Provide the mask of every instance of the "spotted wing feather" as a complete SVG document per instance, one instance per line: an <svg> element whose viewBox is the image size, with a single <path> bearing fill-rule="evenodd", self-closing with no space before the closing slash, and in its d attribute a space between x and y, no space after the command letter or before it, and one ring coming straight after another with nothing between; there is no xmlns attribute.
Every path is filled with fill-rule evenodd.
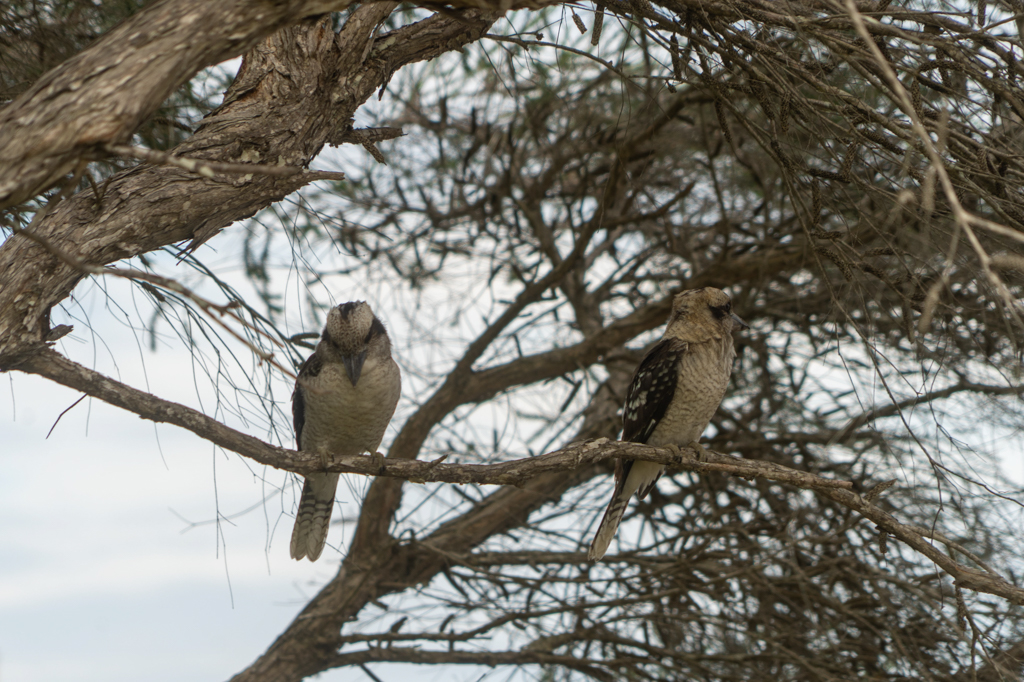
<svg viewBox="0 0 1024 682"><path fill-rule="evenodd" d="M683 356L688 350L690 344L674 339L664 339L652 348L640 363L628 388L623 415L623 441L645 443L649 440L671 404L678 383L679 365ZM625 460L622 464L621 480L625 481L633 465L633 460ZM638 498L643 499L655 485L656 479L637 491Z"/></svg>

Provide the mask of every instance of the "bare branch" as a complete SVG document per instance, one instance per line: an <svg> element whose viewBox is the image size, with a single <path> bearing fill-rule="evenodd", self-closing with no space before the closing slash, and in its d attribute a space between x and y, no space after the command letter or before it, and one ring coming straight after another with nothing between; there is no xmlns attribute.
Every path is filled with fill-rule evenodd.
<svg viewBox="0 0 1024 682"><path fill-rule="evenodd" d="M272 166L256 164L239 164L221 163L176 156L168 153L133 146L108 144L103 148L112 154L134 158L151 163L173 165L207 178L214 178L217 173L240 174L260 174L283 177L303 175L305 180L345 180L345 174L339 172L319 171L289 166Z"/></svg>
<svg viewBox="0 0 1024 682"><path fill-rule="evenodd" d="M331 667L362 664L373 662L401 662L426 664L435 663L463 664L488 666L533 664L548 665L559 665L582 672L593 678L602 682L613 682L616 678L602 669L607 667L614 668L628 664L635 664L640 658L629 658L599 662L568 655L528 650L505 652L450 651L425 651L418 648L388 647L386 648L373 648L362 651L338 654L331 661Z"/></svg>
<svg viewBox="0 0 1024 682"><path fill-rule="evenodd" d="M309 0L270 7L256 0L240 0L227 4L188 0L175 0L151 4L69 61L45 75L34 86L0 111L0 209L19 204L55 184L95 147L126 142L138 125L155 111L172 92L202 68L243 53L261 39L308 16L345 8L350 0Z"/></svg>
<svg viewBox="0 0 1024 682"><path fill-rule="evenodd" d="M348 118L399 65L431 58L479 37L498 16L466 11L457 19L432 17L395 31L403 38L369 55L367 48L376 38L376 27L392 8L385 3L363 7L354 12L334 41L322 40L323 24L289 29L270 38L264 48L248 54L245 67L219 110L206 118L198 133L173 151L174 156L230 161L241 154L258 161L260 156L247 151L245 140L273 138L275 158L292 167L304 167L334 133L334 128L311 123L322 118ZM316 178L303 174L281 177L256 175L220 182L165 166L148 166L116 174L106 184L102 198L87 190L61 202L32 232L52 244L57 244L80 265L46 266L46 279L37 277L48 257L38 245L11 239L0 245L0 270L5 273L5 286L0 289L0 356L21 354L20 343L32 344L46 335L49 309L65 297L82 276L82 265L102 265L192 238L193 249L234 221L249 216ZM63 171L64 158L78 158L68 150L35 170L39 183L57 181L41 177L47 167ZM318 88L319 74L338 71L347 75L328 89ZM277 133L305 127L318 131L319 136L307 137ZM237 97L236 92L274 92L273 101L260 97ZM48 112L58 112L64 122L77 121L50 101ZM0 126L0 135L28 135L28 131L15 132L16 126ZM91 232L99 207L102 212L100 237ZM0 122L19 108L15 102L0 111ZM123 93L100 96L104 101L133 99ZM281 61L297 64L287 75L279 71ZM23 185L36 176L14 174ZM321 70L305 68L312 60L319 60ZM157 4L173 14L174 3ZM317 92L319 100L310 99L309 92ZM0 153L16 153L9 146ZM179 19L162 15L165 22Z"/></svg>
<svg viewBox="0 0 1024 682"><path fill-rule="evenodd" d="M703 462L692 456L681 458L674 449L598 439L572 444L558 451L529 459L485 465L462 465L365 456L334 456L327 471L398 478L415 482L441 482L521 486L544 474L576 470L610 459L624 457L656 462L699 473L723 473L744 478L760 478L816 491L874 522L881 529L927 557L952 576L960 587L1003 597L1017 604L1024 604L1024 590L1009 583L1000 576L967 568L929 544L913 527L902 524L891 515L852 490L853 483L833 480L765 461L745 460L710 451ZM216 444L267 465L302 474L324 471L318 456L271 446L228 427L196 411L134 389L70 361L49 349L42 349L21 361L17 369L40 375L133 412L146 419L179 425Z"/></svg>

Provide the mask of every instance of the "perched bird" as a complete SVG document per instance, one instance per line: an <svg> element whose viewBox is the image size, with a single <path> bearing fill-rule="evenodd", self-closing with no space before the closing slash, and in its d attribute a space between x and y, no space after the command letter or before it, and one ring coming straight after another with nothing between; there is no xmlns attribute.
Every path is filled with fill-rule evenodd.
<svg viewBox="0 0 1024 682"><path fill-rule="evenodd" d="M734 329L748 329L747 325L732 312L730 297L719 289L708 287L680 292L675 298L663 338L645 356L638 367L628 388L623 413L623 441L643 443L659 446L687 446L696 443L722 400L730 377L735 351L731 334ZM614 492L588 553L589 560L598 561L604 556L634 492L642 500L652 490L664 470L664 465L638 460L617 460Z"/></svg>
<svg viewBox="0 0 1024 682"><path fill-rule="evenodd" d="M298 450L320 454L325 467L330 463L330 455L354 455L367 452L375 455L394 412L401 393L400 370L391 355L391 343L385 328L366 302L358 301L341 304L330 311L320 340L313 354L301 366L292 398L293 420ZM306 476L290 543L290 556L297 560L307 557L313 562L320 556L325 544L339 477L338 473L317 473Z"/></svg>

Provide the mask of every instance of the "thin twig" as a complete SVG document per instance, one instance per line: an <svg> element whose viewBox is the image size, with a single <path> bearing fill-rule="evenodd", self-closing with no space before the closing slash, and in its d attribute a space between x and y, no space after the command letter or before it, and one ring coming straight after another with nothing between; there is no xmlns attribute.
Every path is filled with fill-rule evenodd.
<svg viewBox="0 0 1024 682"><path fill-rule="evenodd" d="M596 62L618 75L625 81L632 82L633 79L611 63L592 54L566 45L541 41L530 41L510 36L502 36L494 34L488 34L483 37L498 42L504 42L518 45L528 50L531 47L549 47L579 55Z"/></svg>
<svg viewBox="0 0 1024 682"><path fill-rule="evenodd" d="M283 349L284 345L277 339L250 323L234 311L238 303L217 304L201 296L174 279L131 268L121 268L94 266L88 264L57 246L47 239L30 230L31 224L29 228L14 228L14 233L34 241L54 256L83 274L113 276L131 280L146 282L183 296L194 302L212 321L236 339L247 346L260 360L266 362L293 380L297 377L293 372L276 361L274 355L256 346L224 322L222 318L226 315L232 318L244 327L263 337L273 344Z"/></svg>
<svg viewBox="0 0 1024 682"><path fill-rule="evenodd" d="M63 416L77 405L89 395L87 394L83 394L73 403L61 412L56 419L47 434L45 438L48 439L53 432L56 427Z"/></svg>
<svg viewBox="0 0 1024 682"><path fill-rule="evenodd" d="M216 173L233 174L257 174L284 177L299 175L305 175L311 180L345 180L345 174L341 172L317 171L294 166L284 166L253 164L237 164L209 161L177 156L165 152L132 146L108 144L103 148L111 154L134 158L157 165L173 165L208 178L214 178Z"/></svg>

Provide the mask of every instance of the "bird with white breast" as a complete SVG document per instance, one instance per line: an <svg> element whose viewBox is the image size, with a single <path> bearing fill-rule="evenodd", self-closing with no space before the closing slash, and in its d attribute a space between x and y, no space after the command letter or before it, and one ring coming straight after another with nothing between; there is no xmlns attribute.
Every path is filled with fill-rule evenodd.
<svg viewBox="0 0 1024 682"><path fill-rule="evenodd" d="M701 447L697 442L720 404L730 379L735 352L732 331L749 327L732 310L730 297L718 288L707 287L680 292L674 299L664 336L645 356L637 368L627 392L623 413L623 441L643 443L656 446ZM655 486L665 467L657 463L638 460L617 460L614 492L588 553L590 561L598 561L604 556L624 514L630 498L634 493L642 501Z"/></svg>
<svg viewBox="0 0 1024 682"><path fill-rule="evenodd" d="M401 392L400 370L391 354L391 343L385 327L365 301L342 303L330 310L317 348L301 366L292 397L293 421L298 450L319 454L326 469L332 455L356 455L366 452L376 455L386 429L395 411ZM290 544L290 556L297 560L307 557L313 562L319 558L325 545L339 477L338 473L314 473L306 476Z"/></svg>

